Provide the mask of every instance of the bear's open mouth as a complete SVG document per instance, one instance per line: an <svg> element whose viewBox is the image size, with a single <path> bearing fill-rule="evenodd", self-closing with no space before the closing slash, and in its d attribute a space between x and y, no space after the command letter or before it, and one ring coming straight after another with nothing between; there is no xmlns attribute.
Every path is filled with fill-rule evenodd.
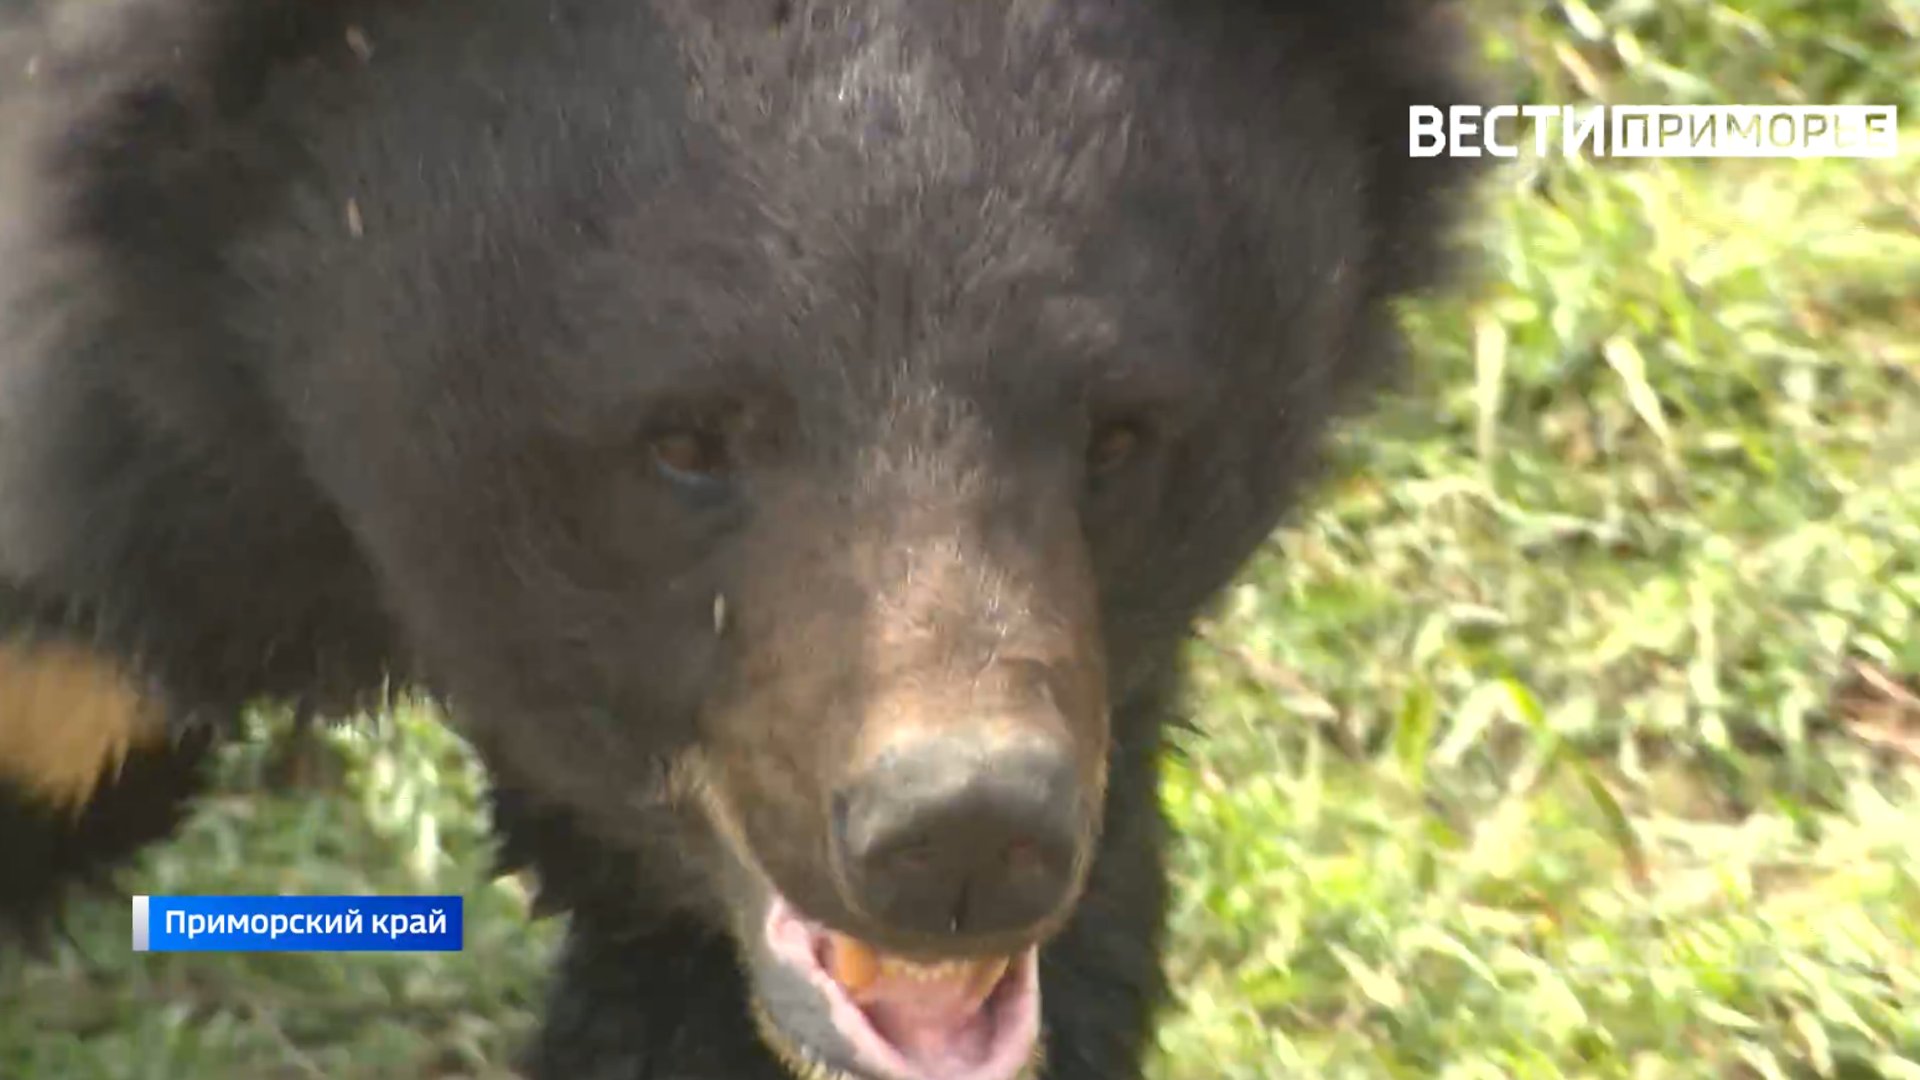
<svg viewBox="0 0 1920 1080"><path fill-rule="evenodd" d="M856 1057L859 1068L877 1080L1012 1080L1021 1075L1036 1054L1039 1032L1038 946L1002 958L922 964L895 957L805 919L784 900L775 896L767 917L768 944L774 956L802 973L826 999L832 1025Z"/></svg>

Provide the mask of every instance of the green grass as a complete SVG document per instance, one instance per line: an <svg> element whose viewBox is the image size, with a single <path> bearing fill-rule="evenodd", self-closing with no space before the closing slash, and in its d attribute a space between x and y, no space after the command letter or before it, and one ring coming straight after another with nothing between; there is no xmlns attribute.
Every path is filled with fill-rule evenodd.
<svg viewBox="0 0 1920 1080"><path fill-rule="evenodd" d="M1920 7L1911 0L1768 0L1739 9L1693 0L1518 7L1487 10L1487 50L1523 100L1889 102L1907 112L1904 157L1882 162L1521 162L1496 180L1480 244L1486 266L1465 297L1408 310L1420 352L1418 382L1341 435L1335 470L1313 505L1244 576L1194 648L1201 727L1172 770L1166 801L1182 832L1172 968L1183 1002L1165 1026L1155 1080L1321 1077L1920 1078L1920 388ZM346 764L346 797L262 796L262 750L233 752L223 793L181 842L153 855L127 884L148 891L460 891L470 897L468 951L438 958L129 956L124 901L88 905L53 958L0 973L0 1079L256 1080L499 1077L534 1018L555 925L529 922L514 886L484 881L485 824L472 810L481 779L460 747L427 715L407 714L376 733L332 737Z"/></svg>

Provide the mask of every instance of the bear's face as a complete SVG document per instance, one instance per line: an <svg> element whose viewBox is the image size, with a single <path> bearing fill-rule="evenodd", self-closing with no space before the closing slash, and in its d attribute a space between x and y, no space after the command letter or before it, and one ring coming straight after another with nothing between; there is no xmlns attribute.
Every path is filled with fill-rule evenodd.
<svg viewBox="0 0 1920 1080"><path fill-rule="evenodd" d="M1033 1058L1039 1020L1036 948L1071 914L1100 842L1108 758L1126 702L1274 524L1366 342L1364 157L1301 51L1269 35L1257 55L1239 44L1248 27L1205 5L851 3L794 15L785 4L580 2L562 23L532 13L514 33L373 27L374 60L351 80L286 93L324 198L293 202L294 225L258 241L250 273L264 295L298 298L260 316L287 357L273 383L312 471L362 544L409 643L493 766L633 856L634 889L705 912L740 943L768 1040L792 1062L875 1080L1008 1080Z"/></svg>
<svg viewBox="0 0 1920 1080"><path fill-rule="evenodd" d="M465 478L411 494L472 531L411 564L404 611L452 694L454 714L506 777L575 808L618 849L634 850L636 890L655 884L652 852L668 846L705 876L688 889L741 944L770 1042L791 1058L878 1080L1005 1080L1032 1061L1039 1032L1038 948L1071 913L1099 842L1113 706L1145 663L1162 660L1200 589L1187 569L1151 582L1155 560L1176 557L1206 478L1202 394L1224 364L1125 345L1189 332L1184 324L1129 331L1127 304L1076 273L955 295L933 307L866 296L866 276L824 265L812 283L851 282L805 315L767 305L789 328L766 327L744 310L733 325L764 359L732 367L694 349L645 359L646 386L563 407L511 442L495 430L441 428ZM900 247L881 259L891 280L942 289L943 265ZM580 356L620 357L648 331L626 325L584 345ZM556 361L525 388L526 400L566 399L574 384ZM473 504L468 483L513 499L490 509Z"/></svg>

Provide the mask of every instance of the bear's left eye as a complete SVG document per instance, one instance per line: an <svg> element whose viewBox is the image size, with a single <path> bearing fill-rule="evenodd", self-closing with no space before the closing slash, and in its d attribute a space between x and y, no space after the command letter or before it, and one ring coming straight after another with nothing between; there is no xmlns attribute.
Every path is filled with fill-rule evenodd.
<svg viewBox="0 0 1920 1080"><path fill-rule="evenodd" d="M1130 420L1105 423L1096 429L1089 442L1086 455L1087 467L1091 476L1100 477L1119 469L1135 456L1145 439L1145 431L1140 423Z"/></svg>
<svg viewBox="0 0 1920 1080"><path fill-rule="evenodd" d="M677 430L653 436L650 446L656 467L669 479L682 484L703 485L725 481L732 470L732 460L726 440L718 433L699 430Z"/></svg>

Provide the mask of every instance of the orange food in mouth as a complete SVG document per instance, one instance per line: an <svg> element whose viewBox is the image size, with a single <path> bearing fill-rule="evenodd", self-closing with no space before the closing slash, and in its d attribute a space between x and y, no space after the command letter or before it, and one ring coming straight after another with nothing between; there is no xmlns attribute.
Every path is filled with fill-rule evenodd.
<svg viewBox="0 0 1920 1080"><path fill-rule="evenodd" d="M767 934L773 956L808 978L822 993L831 1024L845 1045L825 1049L850 1056L829 1061L837 1075L866 1077L870 1080L1012 1080L1028 1074L1036 1059L1040 1030L1039 946L1032 944L1012 955L926 962L893 954L857 938L804 919L778 895L769 907ZM768 1017L778 1031L778 1012Z"/></svg>
<svg viewBox="0 0 1920 1080"><path fill-rule="evenodd" d="M940 995L949 1006L966 1011L977 1008L992 993L1014 960L1011 956L969 961L961 960L921 963L890 955L847 935L831 931L823 966L857 1003L865 1004L884 996L887 990L948 991Z"/></svg>

